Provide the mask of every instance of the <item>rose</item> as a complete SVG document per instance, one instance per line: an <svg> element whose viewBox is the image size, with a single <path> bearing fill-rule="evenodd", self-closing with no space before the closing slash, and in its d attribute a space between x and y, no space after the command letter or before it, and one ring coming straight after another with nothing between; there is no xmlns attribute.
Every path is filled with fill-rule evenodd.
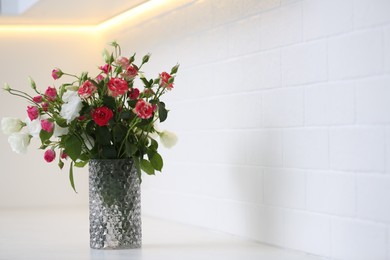
<svg viewBox="0 0 390 260"><path fill-rule="evenodd" d="M109 94L114 97L125 94L128 90L128 85L126 81L122 79L118 78L111 78L108 83Z"/></svg>
<svg viewBox="0 0 390 260"><path fill-rule="evenodd" d="M32 121L28 118L26 118L25 122L27 127L27 131L32 137L39 138L39 135L42 128L41 125L40 120L36 119L37 120L32 120Z"/></svg>
<svg viewBox="0 0 390 260"><path fill-rule="evenodd" d="M135 88L131 88L128 95L130 96L128 97L132 100L134 100L138 99L138 98L140 94L140 93L139 89Z"/></svg>
<svg viewBox="0 0 390 260"><path fill-rule="evenodd" d="M100 126L104 126L108 124L108 122L113 116L113 112L107 107L103 106L95 109L92 112L92 118L96 124Z"/></svg>
<svg viewBox="0 0 390 260"><path fill-rule="evenodd" d="M124 72L124 73L121 74L123 78L128 79L128 80L133 78L137 76L138 72L138 71L133 65L129 65Z"/></svg>
<svg viewBox="0 0 390 260"><path fill-rule="evenodd" d="M171 75L166 72L162 72L160 75L160 85L164 87L168 90L171 90L173 87L173 83L169 83L169 81L172 77Z"/></svg>
<svg viewBox="0 0 390 260"><path fill-rule="evenodd" d="M49 121L50 120L44 119L42 121L41 119L41 124L42 130L46 131L46 132L50 133L52 132L54 127L54 123Z"/></svg>
<svg viewBox="0 0 390 260"><path fill-rule="evenodd" d="M41 103L43 98L42 97L40 94L39 96L37 96L33 97L33 101L36 103Z"/></svg>
<svg viewBox="0 0 390 260"><path fill-rule="evenodd" d="M42 104L42 107L43 111L47 112L48 111L49 103L45 102Z"/></svg>
<svg viewBox="0 0 390 260"><path fill-rule="evenodd" d="M101 69L105 74L109 74L107 73L110 72L112 67L111 66L110 64L105 64L104 66L100 66L99 69Z"/></svg>
<svg viewBox="0 0 390 260"><path fill-rule="evenodd" d="M13 151L19 154L25 154L27 150L27 148L30 142L31 137L29 134L25 133L14 133L9 136L8 141Z"/></svg>
<svg viewBox="0 0 390 260"><path fill-rule="evenodd" d="M8 135L19 132L25 125L21 120L17 118L6 117L2 119L1 124L3 133Z"/></svg>
<svg viewBox="0 0 390 260"><path fill-rule="evenodd" d="M60 153L60 158L63 159L67 159L68 157L68 155L62 150Z"/></svg>
<svg viewBox="0 0 390 260"><path fill-rule="evenodd" d="M46 100L53 101L56 99L57 93L56 89L49 86L45 92L45 97L48 99Z"/></svg>
<svg viewBox="0 0 390 260"><path fill-rule="evenodd" d="M64 94L62 98L65 103L61 106L60 116L68 121L66 122L69 123L80 116L79 113L83 106L82 101L78 95L79 94L75 91L71 91L67 90Z"/></svg>
<svg viewBox="0 0 390 260"><path fill-rule="evenodd" d="M100 74L95 78L95 79L97 83L98 83L104 79L104 76Z"/></svg>
<svg viewBox="0 0 390 260"><path fill-rule="evenodd" d="M126 69L129 65L129 59L125 57L119 57L118 59L117 57L116 64L122 67L122 69Z"/></svg>
<svg viewBox="0 0 390 260"><path fill-rule="evenodd" d="M90 97L97 91L97 87L91 82L88 80L82 84L78 90L78 93L81 98L86 99Z"/></svg>
<svg viewBox="0 0 390 260"><path fill-rule="evenodd" d="M151 117L153 115L154 109L152 105L152 104L149 103L142 99L138 100L135 107L133 111L141 118L143 119L147 119Z"/></svg>
<svg viewBox="0 0 390 260"><path fill-rule="evenodd" d="M55 151L51 149L49 149L45 151L44 156L45 161L49 163L53 161L55 159L56 155Z"/></svg>
<svg viewBox="0 0 390 260"><path fill-rule="evenodd" d="M37 107L33 106L28 106L27 109L28 116L30 119L31 120L37 119L39 115L39 111Z"/></svg>
<svg viewBox="0 0 390 260"><path fill-rule="evenodd" d="M162 143L164 147L169 148L173 147L177 142L177 136L173 133L166 130L162 131L164 132L159 133L161 143Z"/></svg>
<svg viewBox="0 0 390 260"><path fill-rule="evenodd" d="M56 80L60 78L63 74L63 73L60 69L56 68L57 69L53 69L52 72L52 76L54 80Z"/></svg>

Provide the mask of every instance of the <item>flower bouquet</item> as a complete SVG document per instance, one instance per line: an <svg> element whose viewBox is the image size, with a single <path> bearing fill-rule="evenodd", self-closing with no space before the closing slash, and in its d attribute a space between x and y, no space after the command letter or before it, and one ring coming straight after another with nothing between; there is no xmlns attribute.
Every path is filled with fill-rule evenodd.
<svg viewBox="0 0 390 260"><path fill-rule="evenodd" d="M25 121L15 118L2 118L2 125L3 132L10 135L8 139L13 151L24 154L32 138L39 138L41 143L40 149L45 150L44 158L47 162L51 162L58 158L58 166L62 169L66 161L70 161L69 179L72 187L76 192L73 176L73 167L83 167L92 159L118 159L131 158L137 169L138 174L141 178L141 170L150 175L162 170L163 160L158 151L158 135L163 145L171 147L177 140L175 135L167 131L159 131L156 126L156 121L163 122L167 119L168 111L161 97L174 88L174 81L179 65L174 66L169 73L161 72L155 79L147 79L140 70L149 60L150 54L143 56L140 66L135 64L135 54L130 57L121 56L121 48L115 41L110 44L115 50L110 54L106 49L103 53L105 64L99 67L100 71L98 75L91 76L85 72L78 76L66 73L59 69L54 69L51 76L56 80L65 76L72 78L71 82L62 84L58 87L48 87L43 93L38 90L35 82L30 77L30 85L35 92L32 96L26 92L11 88L7 83L4 88L10 94L26 99L29 103L27 110L28 117Z"/></svg>

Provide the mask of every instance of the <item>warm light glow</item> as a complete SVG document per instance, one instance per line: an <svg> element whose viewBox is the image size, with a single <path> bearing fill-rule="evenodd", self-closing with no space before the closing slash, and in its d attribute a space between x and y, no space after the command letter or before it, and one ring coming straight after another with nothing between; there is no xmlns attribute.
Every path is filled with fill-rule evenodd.
<svg viewBox="0 0 390 260"><path fill-rule="evenodd" d="M160 7L165 4L173 0L150 0L112 18L105 21L99 24L95 25L88 26L78 25L62 26L50 25L6 25L0 26L0 32L93 32L105 30L118 25L122 24L129 19L141 14L148 12L155 8Z"/></svg>
<svg viewBox="0 0 390 260"><path fill-rule="evenodd" d="M95 29L95 26L61 26L39 25L33 25L29 26L21 25L6 25L4 26L0 26L0 32L24 32L22 33L31 32L31 33L38 32L89 32Z"/></svg>

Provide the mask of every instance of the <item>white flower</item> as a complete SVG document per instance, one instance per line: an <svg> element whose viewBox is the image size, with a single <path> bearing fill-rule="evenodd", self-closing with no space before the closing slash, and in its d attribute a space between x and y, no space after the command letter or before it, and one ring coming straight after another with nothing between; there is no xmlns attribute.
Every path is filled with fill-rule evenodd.
<svg viewBox="0 0 390 260"><path fill-rule="evenodd" d="M26 118L25 122L27 127L27 131L31 136L35 138L39 138L39 135L42 128L41 127L41 123L39 118L31 121L29 118Z"/></svg>
<svg viewBox="0 0 390 260"><path fill-rule="evenodd" d="M69 129L67 127L65 128L61 127L56 123L55 123L53 136L55 137L59 137L65 135L69 133Z"/></svg>
<svg viewBox="0 0 390 260"><path fill-rule="evenodd" d="M22 128L23 128L24 124L21 120L17 118L6 117L2 119L1 124L3 133L8 135L19 132Z"/></svg>
<svg viewBox="0 0 390 260"><path fill-rule="evenodd" d="M161 143L162 143L164 147L169 148L173 147L177 142L178 139L176 135L172 132L170 132L166 130L163 130L165 131L159 133Z"/></svg>
<svg viewBox="0 0 390 260"><path fill-rule="evenodd" d="M87 135L84 133L82 133L81 136L83 139L86 146L88 150L92 150L92 148L93 148L95 144L94 140L91 136Z"/></svg>
<svg viewBox="0 0 390 260"><path fill-rule="evenodd" d="M8 139L8 141L13 151L19 154L25 154L27 150L27 148L30 142L31 137L29 134L25 133L15 133L11 135L10 135Z"/></svg>
<svg viewBox="0 0 390 260"><path fill-rule="evenodd" d="M69 123L79 116L79 113L83 106L81 98L79 97L77 92L75 91L66 91L62 97L62 98L65 103L61 106L60 116L68 121L66 122Z"/></svg>

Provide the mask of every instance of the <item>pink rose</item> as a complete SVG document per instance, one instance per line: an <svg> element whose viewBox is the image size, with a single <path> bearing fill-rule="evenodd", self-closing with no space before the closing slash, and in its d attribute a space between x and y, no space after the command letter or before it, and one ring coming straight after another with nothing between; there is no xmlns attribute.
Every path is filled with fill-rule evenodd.
<svg viewBox="0 0 390 260"><path fill-rule="evenodd" d="M43 98L40 94L39 96L37 96L33 97L33 101L36 103L41 103Z"/></svg>
<svg viewBox="0 0 390 260"><path fill-rule="evenodd" d="M41 120L41 124L42 130L43 130L50 133L52 132L54 127L54 123L49 121L50 120L43 119L45 120Z"/></svg>
<svg viewBox="0 0 390 260"><path fill-rule="evenodd" d="M111 70L111 65L109 64L105 64L104 66L100 66L99 69L100 69L106 74L108 74Z"/></svg>
<svg viewBox="0 0 390 260"><path fill-rule="evenodd" d="M45 92L45 97L50 101L54 101L56 99L57 93L56 89L53 86L53 88L49 86Z"/></svg>
<svg viewBox="0 0 390 260"><path fill-rule="evenodd" d="M166 72L162 72L160 75L160 85L164 87L168 90L171 90L173 87L173 83L169 83L169 81L172 77L171 75Z"/></svg>
<svg viewBox="0 0 390 260"><path fill-rule="evenodd" d="M100 74L95 78L97 83L98 83L104 79L104 76Z"/></svg>
<svg viewBox="0 0 390 260"><path fill-rule="evenodd" d="M42 105L42 107L43 111L47 112L48 110L49 104L46 102L45 101Z"/></svg>
<svg viewBox="0 0 390 260"><path fill-rule="evenodd" d="M80 98L86 99L90 97L97 91L97 87L91 82L88 80L82 84L78 90L78 95L79 93Z"/></svg>
<svg viewBox="0 0 390 260"><path fill-rule="evenodd" d="M129 92L129 97L131 100L135 100L139 98L137 97L139 97L140 93L139 89L135 88L131 88Z"/></svg>
<svg viewBox="0 0 390 260"><path fill-rule="evenodd" d="M126 69L129 65L129 59L125 57L119 57L116 61L117 65L118 65L122 67L122 69Z"/></svg>
<svg viewBox="0 0 390 260"><path fill-rule="evenodd" d="M28 106L27 109L28 116L30 119L32 121L38 118L39 114L39 111L37 107L33 106Z"/></svg>
<svg viewBox="0 0 390 260"><path fill-rule="evenodd" d="M111 78L108 83L109 94L114 97L125 94L128 90L128 85L126 81L122 79L118 78Z"/></svg>
<svg viewBox="0 0 390 260"><path fill-rule="evenodd" d="M133 78L137 76L138 72L138 71L134 66L130 65L126 68L126 70L121 74L125 79L129 79L128 80Z"/></svg>
<svg viewBox="0 0 390 260"><path fill-rule="evenodd" d="M49 149L45 151L44 156L45 161L49 163L53 161L55 159L56 155L55 151L51 149Z"/></svg>
<svg viewBox="0 0 390 260"><path fill-rule="evenodd" d="M151 117L152 117L154 111L154 107L149 103L142 99L140 99L136 104L135 108L134 108L133 112L137 114L138 116L139 117L143 119L147 119Z"/></svg>
<svg viewBox="0 0 390 260"><path fill-rule="evenodd" d="M63 74L63 73L60 69L56 68L57 69L53 69L52 72L52 76L54 80L56 80L60 78Z"/></svg>

